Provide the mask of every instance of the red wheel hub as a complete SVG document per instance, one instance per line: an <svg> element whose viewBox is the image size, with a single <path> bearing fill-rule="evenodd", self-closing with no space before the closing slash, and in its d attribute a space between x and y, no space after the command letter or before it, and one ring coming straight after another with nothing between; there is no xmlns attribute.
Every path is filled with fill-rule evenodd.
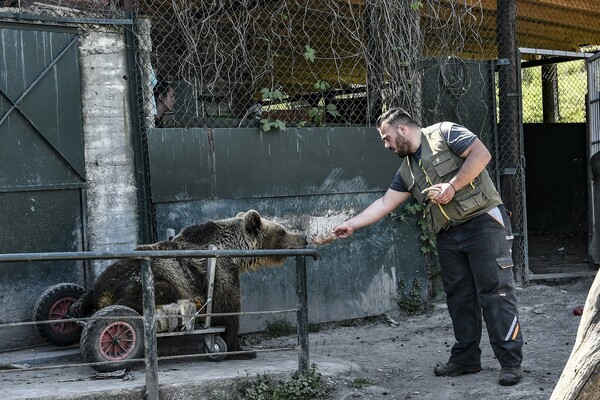
<svg viewBox="0 0 600 400"><path fill-rule="evenodd" d="M49 313L48 320L60 320L64 319L67 313L69 308L76 300L75 298L63 298L54 303L51 307ZM72 322L61 322L57 323L50 324L51 329L57 333L62 334L69 334L81 328L76 324Z"/></svg>
<svg viewBox="0 0 600 400"><path fill-rule="evenodd" d="M99 347L99 352L106 360L113 361L120 361L126 359L133 351L137 340L134 328L128 323L122 321L118 321L110 324L103 330L100 336Z"/></svg>

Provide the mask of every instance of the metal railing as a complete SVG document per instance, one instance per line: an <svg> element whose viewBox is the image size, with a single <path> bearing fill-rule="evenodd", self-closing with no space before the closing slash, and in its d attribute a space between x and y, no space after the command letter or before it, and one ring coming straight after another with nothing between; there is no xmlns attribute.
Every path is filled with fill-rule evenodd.
<svg viewBox="0 0 600 400"><path fill-rule="evenodd" d="M156 251L104 252L64 252L0 254L0 263L15 262L27 262L57 260L137 259L142 260L141 271L143 294L144 354L146 386L145 398L149 400L158 399L158 361L163 360L184 357L182 356L158 357L157 344L157 336L155 332L155 295L151 259L160 258L206 258L233 257L296 256L296 281L297 307L288 311L295 311L297 320L298 352L298 371L303 372L308 370L309 362L308 335L308 313L307 290L306 257L312 257L314 261L320 258L319 253L314 249L287 249L285 250L190 250ZM25 323L0 324L0 327L40 323L38 322L27 322ZM90 365L99 363L81 363L56 366L62 367ZM235 313L219 314L215 313L210 316L227 315L238 315L247 313ZM41 368L22 368L17 371L25 371ZM86 319L71 319L76 322ZM198 354L186 355L192 357ZM42 368L48 369L53 367Z"/></svg>

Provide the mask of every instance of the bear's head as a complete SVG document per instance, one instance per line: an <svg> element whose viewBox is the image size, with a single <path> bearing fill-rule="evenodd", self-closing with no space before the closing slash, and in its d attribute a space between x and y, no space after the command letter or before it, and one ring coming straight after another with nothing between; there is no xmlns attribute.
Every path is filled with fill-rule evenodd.
<svg viewBox="0 0 600 400"><path fill-rule="evenodd" d="M256 210L248 210L250 211L238 213L235 218L241 221L243 228L243 235L250 245L249 248L254 250L275 249L297 249L306 248L307 244L306 238L304 234L292 232L276 222L263 218ZM251 263L246 269L254 269L266 266L277 266L283 264L285 257L281 256L271 256L267 257L252 258Z"/></svg>
<svg viewBox="0 0 600 400"><path fill-rule="evenodd" d="M245 250L301 249L308 245L304 234L292 232L276 222L264 218L255 210L248 211L239 213L233 218L211 221L201 225L188 226L172 239L173 243L187 242L199 248L206 248L211 244L222 250L236 249ZM280 256L266 256L262 257L241 257L237 259L236 264L240 272L257 269L263 267L282 265L286 257Z"/></svg>

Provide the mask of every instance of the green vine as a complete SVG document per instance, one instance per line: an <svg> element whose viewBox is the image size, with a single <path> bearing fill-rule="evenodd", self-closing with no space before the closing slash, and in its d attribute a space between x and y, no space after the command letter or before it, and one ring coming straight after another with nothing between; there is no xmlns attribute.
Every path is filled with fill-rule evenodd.
<svg viewBox="0 0 600 400"><path fill-rule="evenodd" d="M268 118L264 118L260 120L260 127L262 131L266 132L272 129L286 130L287 128L286 123L278 119L272 120ZM270 101L274 100L283 101L284 96L282 92L278 89L270 88L265 87L260 90L262 101Z"/></svg>
<svg viewBox="0 0 600 400"><path fill-rule="evenodd" d="M319 99L316 105L310 108L307 113L308 119L320 126L324 126L325 121L327 116L336 117L340 117L341 115L335 104L327 101L326 94L331 88L331 83L319 79L313 86L319 93ZM283 103L285 95L278 89L263 87L260 91L261 97L263 102L268 103L276 102ZM286 130L287 126L285 122L279 119L273 120L269 118L264 118L260 120L260 127L262 131L266 132L273 129ZM312 48L307 43L303 56L309 63L314 63L316 59L316 50ZM303 127L310 121L304 120L296 124L297 127Z"/></svg>
<svg viewBox="0 0 600 400"><path fill-rule="evenodd" d="M427 207L421 204L407 202L402 207L403 213L401 214L390 213L393 220L398 220L406 222L409 216L417 216L418 218L416 223L419 230L419 239L421 243L420 251L424 257L427 274L430 279L439 275L440 271L435 235L431 231L427 220L425 214Z"/></svg>

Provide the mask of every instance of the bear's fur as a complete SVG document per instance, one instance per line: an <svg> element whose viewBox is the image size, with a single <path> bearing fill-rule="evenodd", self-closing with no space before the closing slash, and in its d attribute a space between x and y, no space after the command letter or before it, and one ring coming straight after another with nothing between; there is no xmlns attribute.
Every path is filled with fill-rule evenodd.
<svg viewBox="0 0 600 400"><path fill-rule="evenodd" d="M307 244L304 235L291 232L279 224L262 218L257 211L251 210L233 218L208 222L202 225L194 225L185 228L171 240L138 246L135 250L205 250L210 245L215 245L219 250L228 249L236 249L247 250L305 248ZM96 310L115 304L127 306L142 314L142 291L140 270L141 260L133 259L122 259L108 266L99 276L93 289L85 293L70 307L69 314L78 317L90 315ZM174 303L179 299L205 299L205 283L206 259L164 259L154 258L151 263L154 279L156 304ZM212 309L213 313L236 313L241 311L240 273L265 267L282 265L286 257L217 257L216 264ZM239 351L239 316L212 317L212 325L224 326L226 331L221 335L226 342L228 351Z"/></svg>

